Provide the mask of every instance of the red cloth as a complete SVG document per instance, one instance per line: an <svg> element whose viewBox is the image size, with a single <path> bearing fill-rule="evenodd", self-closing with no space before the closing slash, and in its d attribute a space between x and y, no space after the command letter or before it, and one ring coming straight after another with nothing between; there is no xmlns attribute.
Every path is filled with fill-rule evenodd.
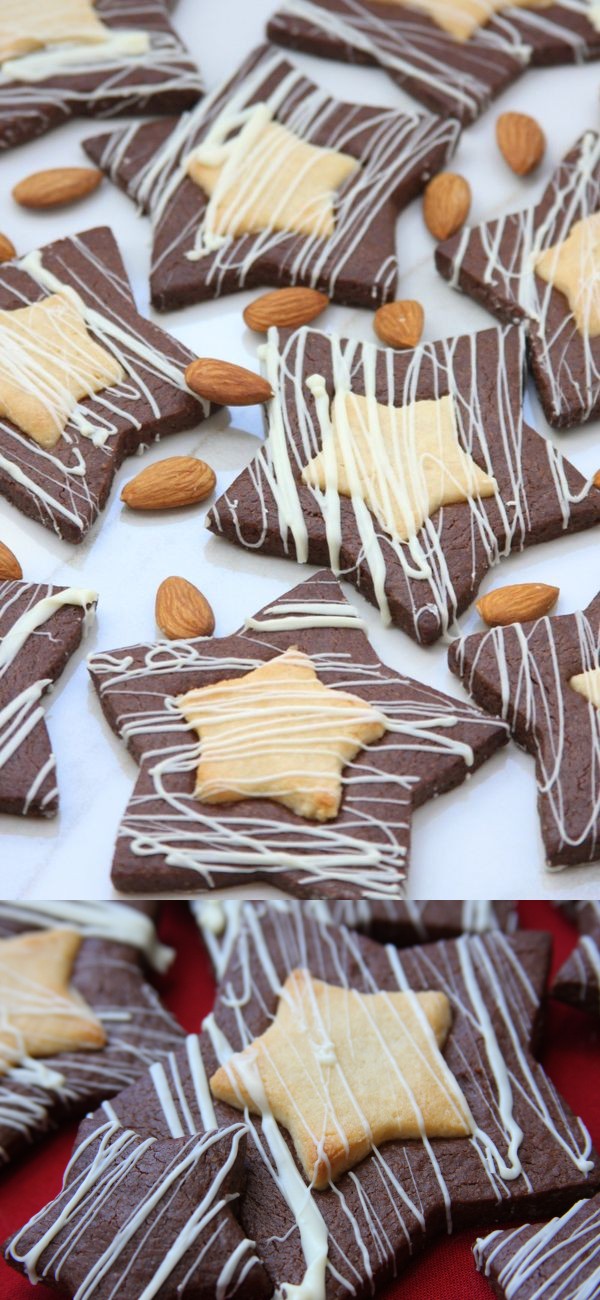
<svg viewBox="0 0 600 1300"><path fill-rule="evenodd" d="M592 1021L580 1012L550 1003L542 1061L554 1082L576 1113L582 1115L596 1145L600 1147L600 1090L598 1083L600 1033ZM177 949L178 956L169 974L158 981L164 1000L188 1031L194 1031L211 1008L215 989L208 960L189 912L180 904L165 904L161 924L161 937ZM71 1151L77 1127L75 1122L58 1134L36 1143L36 1151L3 1173L0 1180L0 1242L59 1191L64 1167ZM468 1231L437 1244L404 1273L400 1282L389 1288L384 1300L431 1300L432 1295L449 1300L491 1300L491 1292L474 1269L471 1248L477 1232ZM577 939L573 927L547 903L527 902L520 905L522 925L550 930L555 938L553 971L563 962ZM35 1291L0 1259L0 1297L5 1300L43 1300L57 1294L40 1285Z"/></svg>

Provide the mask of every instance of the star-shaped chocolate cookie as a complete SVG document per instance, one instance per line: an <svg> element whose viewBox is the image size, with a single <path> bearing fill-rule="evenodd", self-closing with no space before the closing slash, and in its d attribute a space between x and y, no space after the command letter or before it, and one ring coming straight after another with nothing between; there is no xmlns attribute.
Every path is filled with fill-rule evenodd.
<svg viewBox="0 0 600 1300"><path fill-rule="evenodd" d="M97 593L78 588L63 588L18 581L0 582L0 812L22 815L54 817L58 809L55 763L41 700L61 674L81 642L87 620L94 617Z"/></svg>
<svg viewBox="0 0 600 1300"><path fill-rule="evenodd" d="M385 1142L326 1189L307 1194L308 1181L286 1133L262 1099L262 1115L248 1114L247 1190L239 1211L242 1224L277 1289L309 1279L314 1300L341 1300L350 1293L362 1300L396 1277L413 1257L446 1233L472 1225L485 1226L564 1210L600 1185L600 1163L583 1124L571 1112L533 1055L549 958L549 936L530 932L510 937L495 932L406 950L384 947L347 929L322 925L302 902L275 906L257 903L246 906L240 937L200 1039L190 1036L180 1052L83 1123L78 1143L115 1115L126 1128L143 1123L142 1136L181 1137L194 1125L201 1132L239 1119L239 1112L211 1097L212 1075L273 1025L288 977L300 967L314 979L348 992L351 998L401 992L440 994L448 1000L451 1021L443 1052L444 1065L465 1098L476 1128L472 1136L447 1138L423 1137ZM335 1068L335 1044L323 1041L319 1068L306 1079L309 1084ZM355 1051L352 1069L360 1071L368 1061ZM361 1080L349 1077L349 1090Z"/></svg>
<svg viewBox="0 0 600 1300"><path fill-rule="evenodd" d="M464 291L502 321L523 321L527 325L529 358L545 415L551 425L565 428L590 419L600 412L600 351L598 289L600 270L600 243L597 215L600 209L600 136L589 130L561 162L538 204L474 227L465 227L462 232L437 246L436 267L454 288Z"/></svg>
<svg viewBox="0 0 600 1300"><path fill-rule="evenodd" d="M367 640L363 625L330 573L322 571L268 606L232 636L136 646L90 656L90 672L108 723L124 740L142 770L120 826L113 866L113 882L124 892L194 891L265 881L306 898L399 898L407 869L412 811L426 800L457 785L506 741L506 727L419 682L400 676L381 663ZM308 747L296 754L294 736L315 725L295 687L256 692L254 716L239 712L220 755L220 778L233 776L239 787L232 802L208 802L212 792L196 788L203 746L180 700L191 691L212 701L216 684L246 681L260 666L280 661L292 647L306 657L325 692L359 702L366 720L376 715L378 738L367 739L353 758L347 751L344 709L339 733L332 728L335 708L329 704L326 722L342 783L341 806L336 814L328 799L325 819L310 805L294 812L295 797L306 792L316 768ZM239 786L241 756L249 788ZM226 703L224 717L236 713Z"/></svg>
<svg viewBox="0 0 600 1300"><path fill-rule="evenodd" d="M38 904L0 903L0 940L27 935L37 948L42 937L76 932L70 960L61 972L73 995L81 999L103 1032L104 1045L75 1050L54 1051L35 1058L0 1074L0 1164L32 1148L37 1137L82 1114L142 1076L154 1062L163 1059L181 1044L184 1032L161 1004L153 987L147 983L141 967L142 958L163 970L169 954L158 942L150 916L138 912L138 905L66 903ZM46 982L49 1001L54 966L49 960L47 981L36 966L42 999ZM4 1025L7 1007L0 987L0 1015ZM57 1014L65 1009L55 1006Z"/></svg>
<svg viewBox="0 0 600 1300"><path fill-rule="evenodd" d="M320 922L347 926L383 943L392 943L401 948L458 936L463 932L480 934L496 928L512 934L518 927L517 903L498 901L388 901L315 900L304 905ZM245 906L241 901L211 899L207 901L192 901L190 905L202 935L218 980L222 978L239 938Z"/></svg>
<svg viewBox="0 0 600 1300"><path fill-rule="evenodd" d="M147 319L139 315L117 243L109 228L98 228L54 243L0 267L0 493L27 515L72 542L81 542L105 506L115 473L125 457L165 435L196 426L209 414L211 406L190 392L183 375L193 357L186 348Z"/></svg>
<svg viewBox="0 0 600 1300"><path fill-rule="evenodd" d="M421 345L414 350L399 352L305 328L292 333L271 330L262 352L265 370L275 396L266 409L267 438L255 457L208 513L207 527L241 546L317 564L326 562L380 608L383 617L426 646L455 627L456 617L469 606L486 571L511 551L600 522L600 492L524 421L522 406L525 339L521 330L507 327Z"/></svg>
<svg viewBox="0 0 600 1300"><path fill-rule="evenodd" d="M517 743L535 757L539 813L547 863L556 867L596 861L600 856L600 708L592 701L591 690L582 692L580 678L583 673L592 678L600 657L600 595L583 611L568 615L549 616L530 622L512 624L463 638L450 647L448 663L470 694L488 712L504 719Z"/></svg>
<svg viewBox="0 0 600 1300"><path fill-rule="evenodd" d="M40 6L35 0L21 0L17 10L9 0L4 0L0 10L0 150L12 148L41 135L75 117L178 113L193 106L204 92L198 69L172 26L169 15L174 0L67 0L58 5L50 0Z"/></svg>
<svg viewBox="0 0 600 1300"><path fill-rule="evenodd" d="M548 1300L594 1300L600 1286L600 1195L576 1202L565 1214L540 1225L527 1224L515 1229L494 1232L476 1242L474 1252L477 1268L488 1281L498 1300L535 1300L543 1295Z"/></svg>
<svg viewBox="0 0 600 1300"><path fill-rule="evenodd" d="M582 1008L596 1016L600 1016L600 903L580 901L573 904L572 909L580 934L579 940L575 948L557 973L552 986L552 995L562 1001Z"/></svg>
<svg viewBox="0 0 600 1300"><path fill-rule="evenodd" d="M458 141L457 122L334 100L272 47L263 46L251 53L237 73L180 122L153 122L84 141L88 155L150 215L153 223L152 302L160 310L168 310L257 285L306 285L323 291L335 301L373 308L394 295L398 268L395 243L396 220L400 210L421 191L429 177L443 166Z"/></svg>
<svg viewBox="0 0 600 1300"><path fill-rule="evenodd" d="M6 1260L25 1273L31 1282L56 1282L64 1294L73 1297L91 1293L99 1300L138 1300L142 1297L160 1296L164 1300L235 1300L265 1300L273 1293L269 1279L236 1218L244 1185L245 1126L238 1123L201 1136L162 1140L141 1136L110 1121L81 1144L70 1161L61 1193L6 1244Z"/></svg>
<svg viewBox="0 0 600 1300"><path fill-rule="evenodd" d="M414 5L400 0L285 0L267 25L269 39L292 48L352 63L374 64L389 73L395 82L443 117L450 115L466 124L476 119L492 100L522 73L529 63L530 51L515 20L521 10L494 13L486 0L479 6L459 0L450 4L445 0L415 0Z"/></svg>

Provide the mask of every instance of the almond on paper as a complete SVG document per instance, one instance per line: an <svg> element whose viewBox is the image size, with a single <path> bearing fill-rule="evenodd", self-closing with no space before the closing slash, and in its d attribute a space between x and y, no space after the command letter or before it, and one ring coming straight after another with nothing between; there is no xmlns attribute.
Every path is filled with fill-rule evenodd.
<svg viewBox="0 0 600 1300"><path fill-rule="evenodd" d="M171 640L210 636L214 632L215 622L213 611L205 596L191 583L184 578L173 576L165 579L160 585L156 593L155 611L156 623L166 638Z"/></svg>
<svg viewBox="0 0 600 1300"><path fill-rule="evenodd" d="M439 241L449 238L461 228L469 214L471 203L471 189L467 180L459 174L448 172L441 172L428 183L424 193L423 206L424 220L431 234Z"/></svg>
<svg viewBox="0 0 600 1300"><path fill-rule="evenodd" d="M526 114L515 112L505 112L498 117L496 125L496 137L499 149L508 165L518 176L529 175L539 164L545 153L546 143L545 135L536 119Z"/></svg>
<svg viewBox="0 0 600 1300"><path fill-rule="evenodd" d="M530 621L543 617L552 611L557 602L560 592L560 588L541 583L510 585L496 589L477 600L476 606L481 617L490 627L505 626L512 623Z"/></svg>
<svg viewBox="0 0 600 1300"><path fill-rule="evenodd" d="M424 325L424 309L417 300L400 300L385 304L376 311L373 320L374 331L383 343L393 348L414 348L420 341Z"/></svg>
<svg viewBox="0 0 600 1300"><path fill-rule="evenodd" d="M11 260L16 256L16 250L11 240L5 235L0 233L0 264Z"/></svg>
<svg viewBox="0 0 600 1300"><path fill-rule="evenodd" d="M26 177L13 188L13 199L22 206L32 209L43 209L66 205L78 201L94 191L100 184L103 179L103 174L99 169L84 167L71 167L50 169L38 172Z"/></svg>
<svg viewBox="0 0 600 1300"><path fill-rule="evenodd" d="M260 333L266 333L271 326L283 328L296 328L310 322L322 313L330 303L327 295L310 288L290 287L269 292L256 299L245 308L242 317L249 328Z"/></svg>
<svg viewBox="0 0 600 1300"><path fill-rule="evenodd" d="M123 487L120 498L132 510L160 510L192 505L202 501L215 489L216 477L210 466L203 461L190 456L178 456L163 459L148 466Z"/></svg>
<svg viewBox="0 0 600 1300"><path fill-rule="evenodd" d="M270 400L273 395L271 387L263 377L243 367L212 358L199 358L188 366L185 373L185 379L188 386L193 392L209 401L219 405L258 405Z"/></svg>
<svg viewBox="0 0 600 1300"><path fill-rule="evenodd" d="M4 581L15 580L20 580L23 576L22 567L14 554L4 543L0 542L0 580Z"/></svg>

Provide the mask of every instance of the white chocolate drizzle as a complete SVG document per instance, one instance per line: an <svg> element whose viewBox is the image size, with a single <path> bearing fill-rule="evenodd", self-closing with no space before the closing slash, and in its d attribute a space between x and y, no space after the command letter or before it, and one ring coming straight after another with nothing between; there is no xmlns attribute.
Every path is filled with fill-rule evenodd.
<svg viewBox="0 0 600 1300"><path fill-rule="evenodd" d="M600 1286L600 1196L588 1200L579 1200L563 1216L555 1218L534 1230L528 1225L508 1231L497 1230L476 1241L474 1251L477 1268L488 1278L493 1278L507 1300L594 1300Z"/></svg>
<svg viewBox="0 0 600 1300"><path fill-rule="evenodd" d="M124 903L116 902L89 902L79 901L55 901L25 903L4 901L0 902L0 922L14 922L24 929L41 927L52 929L59 925L65 925L78 931L84 937L100 938L130 945L139 950L153 969L161 973L168 971L175 955L174 950L161 943L158 938L154 922L151 917Z"/></svg>

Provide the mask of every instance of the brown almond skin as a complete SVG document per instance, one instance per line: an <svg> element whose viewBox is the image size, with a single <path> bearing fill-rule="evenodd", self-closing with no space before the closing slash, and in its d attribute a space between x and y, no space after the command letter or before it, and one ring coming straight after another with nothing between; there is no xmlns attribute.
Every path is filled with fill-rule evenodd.
<svg viewBox="0 0 600 1300"><path fill-rule="evenodd" d="M529 115L516 112L506 112L499 116L496 123L496 137L498 146L505 160L514 173L520 176L528 175L537 168L544 155L546 147L546 138L538 122Z"/></svg>
<svg viewBox="0 0 600 1300"><path fill-rule="evenodd" d="M16 250L11 240L5 235L0 233L0 263L4 263L13 259L16 255Z"/></svg>
<svg viewBox="0 0 600 1300"><path fill-rule="evenodd" d="M600 489L600 470L598 471L597 471L594 477L593 482L595 487Z"/></svg>
<svg viewBox="0 0 600 1300"><path fill-rule="evenodd" d="M511 585L495 589L476 602L476 607L482 619L491 627L508 625L512 623L532 621L548 614L556 605L560 592L560 588L541 583Z"/></svg>
<svg viewBox="0 0 600 1300"><path fill-rule="evenodd" d="M0 542L0 580L5 581L22 579L23 575L22 567L14 554L4 543Z"/></svg>
<svg viewBox="0 0 600 1300"><path fill-rule="evenodd" d="M400 300L385 304L376 311L373 320L374 331L384 344L393 348L414 348L420 342L424 325L424 309L417 300Z"/></svg>
<svg viewBox="0 0 600 1300"><path fill-rule="evenodd" d="M234 405L245 406L261 404L271 399L273 395L270 385L263 377L243 367L212 358L199 358L188 366L185 373L185 378L189 388L198 395L219 405Z"/></svg>
<svg viewBox="0 0 600 1300"><path fill-rule="evenodd" d="M466 179L459 174L448 172L441 172L428 183L424 193L423 206L424 220L431 234L439 241L447 239L458 231L465 222L470 210L471 202L471 188Z"/></svg>
<svg viewBox="0 0 600 1300"><path fill-rule="evenodd" d="M190 639L203 636L210 636L214 632L215 620L211 606L202 593L192 584L182 577L172 576L165 579L160 585L156 593L155 611L156 623L167 639Z"/></svg>
<svg viewBox="0 0 600 1300"><path fill-rule="evenodd" d="M31 209L45 209L63 206L79 201L94 191L100 184L103 179L103 174L99 169L83 167L49 169L34 173L20 181L12 190L13 197L19 205Z"/></svg>
<svg viewBox="0 0 600 1300"><path fill-rule="evenodd" d="M273 291L261 296L248 305L243 312L243 319L249 328L260 333L266 333L271 326L283 328L296 328L311 321L321 314L330 303L327 296L311 288L290 287Z"/></svg>
<svg viewBox="0 0 600 1300"><path fill-rule="evenodd" d="M132 510L158 510L189 506L202 501L213 492L216 482L215 472L206 463L193 457L180 456L165 458L148 466L124 486L121 493L121 500Z"/></svg>

